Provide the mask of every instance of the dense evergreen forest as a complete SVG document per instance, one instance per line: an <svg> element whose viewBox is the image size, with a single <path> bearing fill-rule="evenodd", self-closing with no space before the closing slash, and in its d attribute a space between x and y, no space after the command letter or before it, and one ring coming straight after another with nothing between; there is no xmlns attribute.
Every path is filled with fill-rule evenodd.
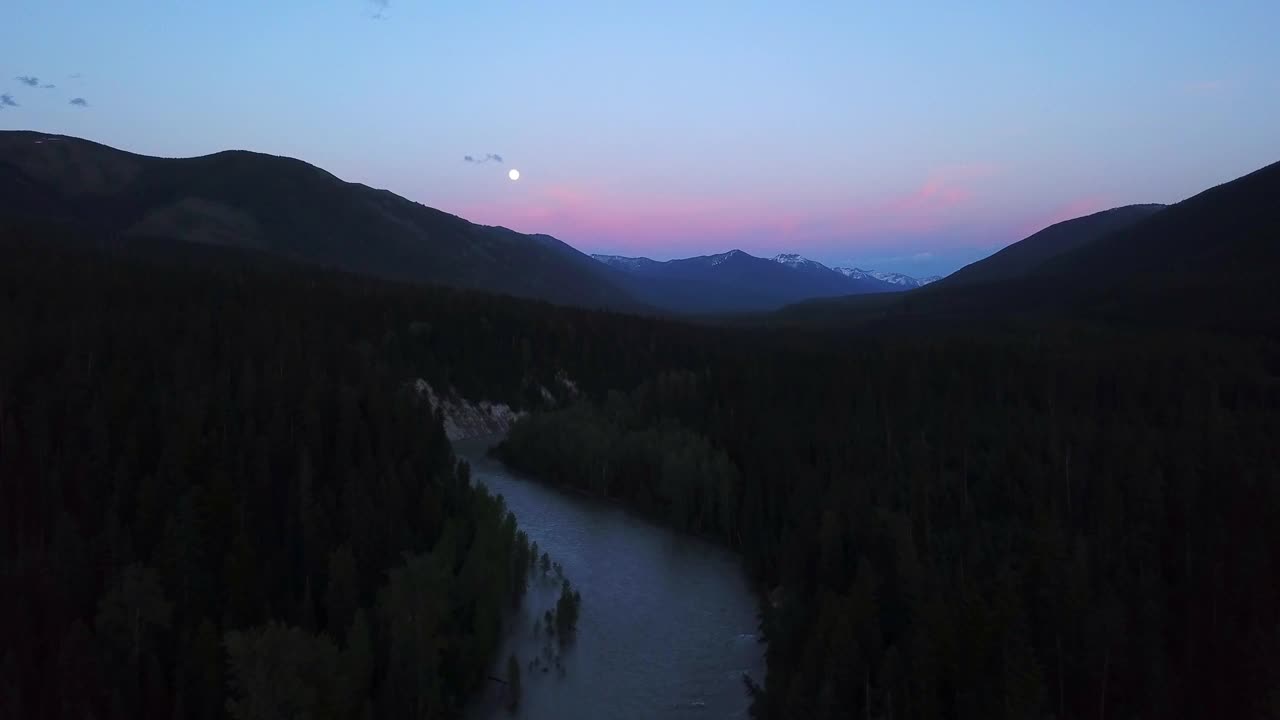
<svg viewBox="0 0 1280 720"><path fill-rule="evenodd" d="M431 296L427 314L414 315L402 292L336 276L259 269L254 262L193 248L191 257L143 263L113 254L10 239L4 239L0 264L0 695L0 717L425 718L452 716L487 677L506 611L521 599L532 558L530 546L501 501L471 486L466 466L455 461L438 418L407 382L416 375L467 384L468 378L391 349L399 340L428 357L427 329L404 318L449 317L451 295Z"/></svg>
<svg viewBox="0 0 1280 720"><path fill-rule="evenodd" d="M507 462L537 476L622 498L683 528L717 535L742 551L753 574L770 592L762 617L769 671L755 708L761 717L1025 718L1030 717L1259 717L1280 712L1280 487L1275 483L1280 450L1280 346L1272 339L1063 330L1050 338L879 342L832 351L792 350L728 356L701 370L666 372L632 390L527 418L497 451Z"/></svg>
<svg viewBox="0 0 1280 720"><path fill-rule="evenodd" d="M398 286L279 263L237 251L134 240L87 245L51 240L48 228L6 227L0 238L0 673L0 713L20 717L435 717L452 715L490 672L504 610L520 599L531 550L500 501L473 489L431 412L410 389L412 379L534 411L499 451L508 462L544 478L619 498L684 529L717 536L739 550L760 588L769 673L754 703L758 717L1257 717L1280 712L1280 487L1280 346L1273 337L1064 326L1038 335L882 340L775 329L716 329L449 290Z"/></svg>

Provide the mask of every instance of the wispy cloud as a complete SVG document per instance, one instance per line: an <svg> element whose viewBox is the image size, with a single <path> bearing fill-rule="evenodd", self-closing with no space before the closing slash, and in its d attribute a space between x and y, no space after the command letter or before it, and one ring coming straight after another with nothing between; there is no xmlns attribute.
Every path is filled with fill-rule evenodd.
<svg viewBox="0 0 1280 720"><path fill-rule="evenodd" d="M503 163L504 159L501 155L494 153L488 153L483 156L464 155L464 162L476 164L484 164L490 162Z"/></svg>
<svg viewBox="0 0 1280 720"><path fill-rule="evenodd" d="M42 89L55 89L57 85L50 83L48 84L41 85Z"/></svg>
<svg viewBox="0 0 1280 720"><path fill-rule="evenodd" d="M368 0L372 12L371 17L378 20L385 19L389 6L390 0Z"/></svg>
<svg viewBox="0 0 1280 720"><path fill-rule="evenodd" d="M939 245L927 245L945 236L949 243L972 243L983 202L992 189L988 180L1005 171L994 164L938 166L922 173L914 182L873 196L844 198L838 210L793 207L767 199L718 194L657 193L653 194L618 193L581 185L545 186L504 199L450 209L487 224L497 224L531 232L549 232L571 242L589 242L623 252L651 252L664 247L677 255L695 246L707 250L730 247L762 252L780 247L832 248L879 247L889 239L904 251L903 266L931 267L940 261Z"/></svg>
<svg viewBox="0 0 1280 720"><path fill-rule="evenodd" d="M89 106L89 103L85 99L81 97L70 99L69 103L71 105L84 108Z"/></svg>
<svg viewBox="0 0 1280 720"><path fill-rule="evenodd" d="M69 79L80 79L83 77L83 73L73 73L68 76Z"/></svg>
<svg viewBox="0 0 1280 720"><path fill-rule="evenodd" d="M37 87L40 83L38 78L33 76L19 76L15 78L18 82L30 87Z"/></svg>
<svg viewBox="0 0 1280 720"><path fill-rule="evenodd" d="M7 107L19 107L19 105L10 94L0 94L0 109Z"/></svg>
<svg viewBox="0 0 1280 720"><path fill-rule="evenodd" d="M825 237L836 243L848 242L852 238L937 232L950 227L961 221L987 189L983 182L1000 173L1003 169L989 162L935 167L913 188L909 187L884 196L850 201L844 209L833 216L813 218L801 232L812 237Z"/></svg>

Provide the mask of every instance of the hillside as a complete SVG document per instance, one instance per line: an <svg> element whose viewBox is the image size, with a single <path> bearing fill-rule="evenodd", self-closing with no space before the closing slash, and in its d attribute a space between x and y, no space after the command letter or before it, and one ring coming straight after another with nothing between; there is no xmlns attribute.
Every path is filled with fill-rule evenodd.
<svg viewBox="0 0 1280 720"><path fill-rule="evenodd" d="M300 160L233 150L196 158L164 159L132 154L76 138L15 131L0 133L0 214L61 222L129 238L146 236L264 251L287 259L396 280L434 283L548 300L555 303L637 310L642 309L595 261L555 238L478 225L384 191L345 181Z"/></svg>
<svg viewBox="0 0 1280 720"><path fill-rule="evenodd" d="M953 287L1011 280L1025 275L1046 261L1095 241L1111 233L1137 223L1163 209L1165 205L1145 204L1120 207L1056 223L983 259L966 266L939 282L939 287Z"/></svg>
<svg viewBox="0 0 1280 720"><path fill-rule="evenodd" d="M963 278L960 273L915 291L896 296L811 301L783 309L774 319L795 324L859 327L869 332L959 332L966 329L1017 330L1062 321L1084 321L1126 325L1194 326L1209 329L1252 332L1280 328L1280 309L1268 283L1280 267L1280 203L1280 162L1211 189L1157 212L1144 205L1120 215L1092 216L1054 226L1055 234L1034 236L1010 247L1008 255L990 265L975 263ZM1022 261L1068 243L1075 246L1023 271ZM1092 238L1097 228L1145 213L1146 217ZM1082 233L1070 238L1064 232L1073 227ZM1015 249L1035 238L1030 250ZM995 279L968 282L987 275Z"/></svg>

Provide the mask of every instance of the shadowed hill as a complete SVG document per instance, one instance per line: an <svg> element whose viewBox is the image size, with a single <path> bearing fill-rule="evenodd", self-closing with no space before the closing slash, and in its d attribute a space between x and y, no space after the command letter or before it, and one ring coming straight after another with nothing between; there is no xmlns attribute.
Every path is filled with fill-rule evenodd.
<svg viewBox="0 0 1280 720"><path fill-rule="evenodd" d="M957 285L947 280L898 296L845 298L799 304L783 310L777 318L799 324L854 326L881 332L959 331L976 328L1024 328L1062 319L1089 319L1127 325L1194 326L1228 331L1273 332L1280 329L1280 304L1270 284L1280 267L1280 169L1280 162L1209 190L1051 258L1016 277Z"/></svg>
<svg viewBox="0 0 1280 720"><path fill-rule="evenodd" d="M345 181L299 160L234 150L189 159L164 159L135 155L84 140L29 132L4 132L0 134L0 213L69 223L126 237L155 237L256 250L322 266L403 281L427 282L543 299L558 303L636 310L644 309L613 281L610 270L554 238L477 225L385 191Z"/></svg>
<svg viewBox="0 0 1280 720"><path fill-rule="evenodd" d="M937 288L953 287L1009 280L1023 276L1048 260L1093 242L1109 234L1147 218L1166 206L1157 204L1145 204L1120 207L1057 223L1003 249L984 259L968 265L937 283Z"/></svg>

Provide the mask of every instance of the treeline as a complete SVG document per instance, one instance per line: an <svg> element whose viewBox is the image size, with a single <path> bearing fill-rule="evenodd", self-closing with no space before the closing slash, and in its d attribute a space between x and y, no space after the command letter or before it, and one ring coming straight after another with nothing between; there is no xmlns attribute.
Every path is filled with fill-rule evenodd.
<svg viewBox="0 0 1280 720"><path fill-rule="evenodd" d="M438 417L408 387L412 377L447 371L410 362L435 353L431 340L411 333L406 318L445 317L448 299L431 296L413 308L406 290L299 272L260 271L237 260L180 262L148 263L51 244L4 238L0 268L0 655L0 717L373 718L454 716L489 674L504 615L521 598L532 559L530 546L501 501L471 486L466 466L455 461Z"/></svg>
<svg viewBox="0 0 1280 720"><path fill-rule="evenodd" d="M544 477L627 498L683 527L715 532L740 550L767 593L762 616L769 675L755 702L757 716L797 718L1260 717L1280 709L1280 445L1280 348L1274 340L1149 334L1135 338L1065 330L1033 340L888 341L831 350L763 350L749 357L731 353L701 370L662 373L629 394L531 417L514 428L502 456ZM689 462L662 463L665 448Z"/></svg>
<svg viewBox="0 0 1280 720"><path fill-rule="evenodd" d="M626 500L632 506L692 532L730 532L737 513L736 494L741 483L738 473L723 451L716 451L703 437L670 420L650 425L646 417L637 413L626 396L612 391L599 406L587 400L556 411L533 414L517 424L493 453L511 466L542 479L596 495Z"/></svg>

